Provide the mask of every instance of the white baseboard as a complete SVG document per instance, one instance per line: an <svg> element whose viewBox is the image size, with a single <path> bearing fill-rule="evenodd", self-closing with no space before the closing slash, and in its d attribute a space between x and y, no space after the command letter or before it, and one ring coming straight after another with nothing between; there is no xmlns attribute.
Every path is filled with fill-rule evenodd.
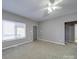
<svg viewBox="0 0 79 59"><path fill-rule="evenodd" d="M33 42L31 41L26 41L28 42L23 42L18 44L12 45L1 49L3 50L14 47L18 46L23 44ZM43 39L39 39L39 40L48 42L57 44L64 45L66 45L64 43L56 42L51 41Z"/></svg>
<svg viewBox="0 0 79 59"><path fill-rule="evenodd" d="M18 44L12 45L1 49L3 50L14 47L25 44L25 43L29 43L33 41L25 41L27 42L23 42Z"/></svg>
<svg viewBox="0 0 79 59"><path fill-rule="evenodd" d="M39 39L39 40L48 42L57 44L64 45L66 44L64 43L56 42L43 39Z"/></svg>

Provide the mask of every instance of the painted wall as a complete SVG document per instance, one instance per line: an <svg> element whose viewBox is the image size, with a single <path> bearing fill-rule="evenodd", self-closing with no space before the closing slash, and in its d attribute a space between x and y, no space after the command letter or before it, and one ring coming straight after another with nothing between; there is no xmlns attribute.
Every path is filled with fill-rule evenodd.
<svg viewBox="0 0 79 59"><path fill-rule="evenodd" d="M34 25L38 26L37 23L37 22L31 20L17 15L16 14L12 14L12 13L6 11L2 11L2 18L3 20L7 20L19 22L22 22L26 24L26 38L17 40L10 41L6 41L2 42L2 48L3 48L13 45L25 42L29 42L33 40L33 27Z"/></svg>
<svg viewBox="0 0 79 59"><path fill-rule="evenodd" d="M42 22L39 23L39 40L42 40L51 42L60 44L64 44L65 40L65 29L64 22L68 22L77 20L77 18L76 13L72 14L64 15L63 16L49 19L49 20Z"/></svg>

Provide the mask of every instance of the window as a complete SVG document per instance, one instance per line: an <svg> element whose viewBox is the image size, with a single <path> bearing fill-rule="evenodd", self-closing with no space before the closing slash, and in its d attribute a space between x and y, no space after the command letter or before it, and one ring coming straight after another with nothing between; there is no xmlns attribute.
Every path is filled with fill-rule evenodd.
<svg viewBox="0 0 79 59"><path fill-rule="evenodd" d="M9 40L20 39L25 37L25 29L26 25L24 23L14 22L9 21L5 20L4 19L2 24L3 26L3 30L2 34L3 40Z"/></svg>
<svg viewBox="0 0 79 59"><path fill-rule="evenodd" d="M3 21L2 26L3 24L3 40L9 39L7 40L11 39L15 39L15 23L13 22L7 21Z"/></svg>
<svg viewBox="0 0 79 59"><path fill-rule="evenodd" d="M16 26L16 36L17 38L21 38L25 37L25 24L21 23L17 23Z"/></svg>

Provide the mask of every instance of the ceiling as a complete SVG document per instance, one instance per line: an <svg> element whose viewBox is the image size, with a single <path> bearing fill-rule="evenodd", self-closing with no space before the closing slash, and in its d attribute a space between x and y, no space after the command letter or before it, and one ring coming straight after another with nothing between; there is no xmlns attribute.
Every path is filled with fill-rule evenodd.
<svg viewBox="0 0 79 59"><path fill-rule="evenodd" d="M22 16L27 17L25 18L29 18L36 21L42 21L46 19L48 19L52 17L54 18L55 17L61 16L66 14L73 13L77 11L77 0L64 0L60 3L57 5L63 8L55 10L54 10L50 13L48 15L48 10L44 10L45 7L46 9L48 2L49 4L49 0L2 0L2 9L16 14ZM58 0L56 0L56 1L57 1Z"/></svg>

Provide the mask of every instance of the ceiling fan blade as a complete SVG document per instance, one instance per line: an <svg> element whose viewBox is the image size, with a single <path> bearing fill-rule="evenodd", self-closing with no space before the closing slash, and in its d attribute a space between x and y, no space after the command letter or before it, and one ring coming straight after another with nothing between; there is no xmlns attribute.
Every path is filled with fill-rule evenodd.
<svg viewBox="0 0 79 59"><path fill-rule="evenodd" d="M52 8L54 10L63 8L59 6L54 6L50 8Z"/></svg>
<svg viewBox="0 0 79 59"><path fill-rule="evenodd" d="M51 5L55 6L63 1L64 0L55 0L55 2Z"/></svg>
<svg viewBox="0 0 79 59"><path fill-rule="evenodd" d="M49 8L45 7L47 8L40 9L40 11L47 10Z"/></svg>

